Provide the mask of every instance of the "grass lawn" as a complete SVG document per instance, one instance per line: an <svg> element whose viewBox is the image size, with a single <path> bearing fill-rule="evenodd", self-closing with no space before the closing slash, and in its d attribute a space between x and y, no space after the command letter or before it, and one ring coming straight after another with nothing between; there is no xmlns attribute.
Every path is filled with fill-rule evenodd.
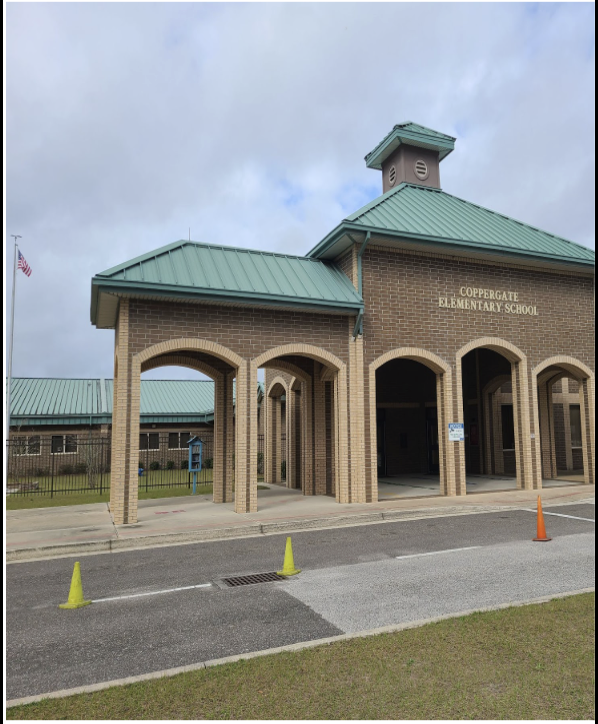
<svg viewBox="0 0 598 724"><path fill-rule="evenodd" d="M344 641L298 652L271 655L156 680L7 709L7 719L391 719L542 719L594 719L594 593L553 600L547 603L476 614L397 633Z"/></svg>
<svg viewBox="0 0 598 724"><path fill-rule="evenodd" d="M79 505L103 502L108 502L110 496L109 491L101 493L91 491L85 492L56 494L52 497L36 494L6 496L6 510L14 510ZM186 483L180 486L174 487L150 488L146 491L142 483L139 490L139 500L144 500L191 495L191 489ZM210 482L206 484L197 483L196 495L212 495L213 487L211 482L212 472L210 471ZM268 489L262 485L258 485L258 490Z"/></svg>

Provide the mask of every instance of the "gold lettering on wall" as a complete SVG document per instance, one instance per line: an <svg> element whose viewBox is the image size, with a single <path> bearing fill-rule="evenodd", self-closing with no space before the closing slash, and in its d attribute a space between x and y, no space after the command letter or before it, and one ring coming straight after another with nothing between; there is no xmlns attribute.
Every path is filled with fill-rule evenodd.
<svg viewBox="0 0 598 724"><path fill-rule="evenodd" d="M518 292L496 289L461 286L457 295L439 297L439 307L447 309L461 309L470 311L535 316L539 316L536 305L522 304L519 300Z"/></svg>

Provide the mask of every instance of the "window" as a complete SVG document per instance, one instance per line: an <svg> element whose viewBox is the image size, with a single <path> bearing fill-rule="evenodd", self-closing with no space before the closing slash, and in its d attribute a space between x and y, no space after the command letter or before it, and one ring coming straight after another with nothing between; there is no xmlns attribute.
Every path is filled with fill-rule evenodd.
<svg viewBox="0 0 598 724"><path fill-rule="evenodd" d="M580 406L578 405L570 405L570 419L571 441L572 447L582 447L581 423Z"/></svg>
<svg viewBox="0 0 598 724"><path fill-rule="evenodd" d="M73 453L77 453L77 439L76 435L54 435L52 438L52 446L51 448L52 454Z"/></svg>
<svg viewBox="0 0 598 724"><path fill-rule="evenodd" d="M169 433L168 440L168 449L184 449L188 448L188 440L192 437L191 433L185 432L180 433L176 432L174 433Z"/></svg>
<svg viewBox="0 0 598 724"><path fill-rule="evenodd" d="M159 433L141 433L140 435L139 450L159 450Z"/></svg>
<svg viewBox="0 0 598 724"><path fill-rule="evenodd" d="M15 455L41 455L40 436L32 436L28 437L20 436L13 439L12 447Z"/></svg>
<svg viewBox="0 0 598 724"><path fill-rule="evenodd" d="M513 415L513 405L501 405L502 429L503 450L515 450L514 422Z"/></svg>

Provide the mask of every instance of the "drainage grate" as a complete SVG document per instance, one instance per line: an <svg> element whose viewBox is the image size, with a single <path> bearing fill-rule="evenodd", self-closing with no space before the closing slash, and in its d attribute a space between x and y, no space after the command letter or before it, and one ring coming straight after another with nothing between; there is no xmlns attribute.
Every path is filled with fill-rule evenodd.
<svg viewBox="0 0 598 724"><path fill-rule="evenodd" d="M256 584L277 581L285 580L284 577L274 572L267 573L256 574L226 578L222 579L227 586L232 587Z"/></svg>

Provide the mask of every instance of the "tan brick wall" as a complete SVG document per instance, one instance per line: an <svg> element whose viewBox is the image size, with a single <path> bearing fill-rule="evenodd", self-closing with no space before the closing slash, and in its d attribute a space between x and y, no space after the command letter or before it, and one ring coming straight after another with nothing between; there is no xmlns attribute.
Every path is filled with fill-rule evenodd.
<svg viewBox="0 0 598 724"><path fill-rule="evenodd" d="M491 345L512 362L515 379L514 393L517 403L516 422L520 487L536 488L541 485L540 437L537 399L532 370L551 356L566 354L592 370L594 365L593 330L593 287L591 279L568 273L551 273L544 270L487 263L444 255L420 253L383 247L371 242L363 255L364 337L364 364L369 366L390 350L408 347L437 355L453 374L453 404L446 422L463 421L462 382L457 358L478 345ZM439 308L439 298L456 295L461 286L517 291L522 302L537 305L538 317ZM455 455L456 493L464 494L465 463L464 444L455 442L447 448ZM366 446L370 460L370 479L374 479L376 419L366 423ZM343 260L345 273L351 277L348 254ZM370 375L365 397L369 397L375 378ZM590 438L590 416L586 415L586 438ZM593 405L591 391L588 396L588 409ZM366 409L373 415L374 407L366 404Z"/></svg>

